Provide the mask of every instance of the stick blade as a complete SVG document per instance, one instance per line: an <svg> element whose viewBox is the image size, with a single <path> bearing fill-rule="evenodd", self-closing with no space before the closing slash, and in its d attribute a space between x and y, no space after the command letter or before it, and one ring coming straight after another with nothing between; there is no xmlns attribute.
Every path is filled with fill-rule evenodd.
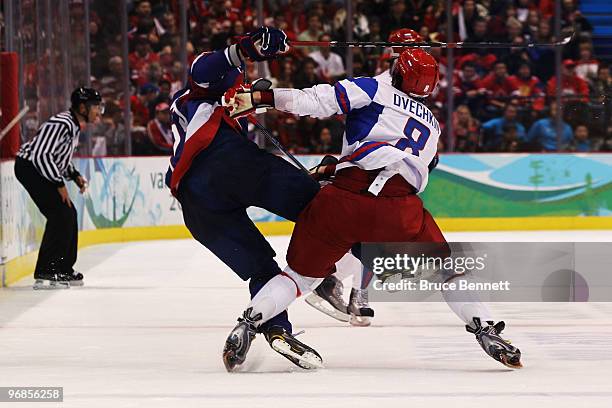
<svg viewBox="0 0 612 408"><path fill-rule="evenodd" d="M569 36L565 37L561 42L561 45L566 45L571 41L572 41L575 35L575 32L572 32Z"/></svg>

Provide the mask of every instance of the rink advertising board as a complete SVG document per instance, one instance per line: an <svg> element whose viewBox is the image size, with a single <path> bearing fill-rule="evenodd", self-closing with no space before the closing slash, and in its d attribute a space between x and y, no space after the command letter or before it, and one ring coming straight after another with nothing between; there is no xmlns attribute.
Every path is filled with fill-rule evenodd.
<svg viewBox="0 0 612 408"><path fill-rule="evenodd" d="M426 206L445 231L480 230L568 229L612 229L612 154L479 154L475 155L443 155L438 167L430 176L430 182L422 197ZM183 224L180 206L165 186L164 179L168 163L166 157L130 157L126 158L94 158L74 159L80 172L90 180L89 192L81 197L73 183L69 183L70 194L78 211L81 247L97 243L147 239L186 238L190 236ZM2 241L3 285L9 284L33 271L34 254L41 238L44 219L14 176L13 161L1 163ZM262 209L252 207L247 212L265 234L289 234L292 224ZM315 166L322 156L299 156L300 161L308 168Z"/></svg>

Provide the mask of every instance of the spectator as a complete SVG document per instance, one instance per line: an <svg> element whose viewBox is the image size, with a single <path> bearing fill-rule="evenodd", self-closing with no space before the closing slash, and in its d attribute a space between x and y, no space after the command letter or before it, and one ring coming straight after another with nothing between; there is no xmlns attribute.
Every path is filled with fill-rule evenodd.
<svg viewBox="0 0 612 408"><path fill-rule="evenodd" d="M406 4L404 0L393 0L389 9L389 13L383 17L382 24L384 38L388 37L391 32L403 28L413 28L413 22L410 16L406 9Z"/></svg>
<svg viewBox="0 0 612 408"><path fill-rule="evenodd" d="M589 100L589 90L587 82L577 76L575 72L575 60L567 59L563 61L562 71L561 90L560 94L567 113L566 120L570 125L575 126L579 123L585 123L590 120L590 110L587 104ZM549 97L556 97L556 77L552 77L547 84L547 93Z"/></svg>
<svg viewBox="0 0 612 408"><path fill-rule="evenodd" d="M502 141L497 150L499 152L519 152L519 140L517 134L517 124L509 123L504 125L502 129L503 133Z"/></svg>
<svg viewBox="0 0 612 408"><path fill-rule="evenodd" d="M476 21L479 16L476 7L475 0L465 0L462 7L460 7L456 16L455 16L453 25L458 29L460 41L464 41L468 38L474 35L474 26Z"/></svg>
<svg viewBox="0 0 612 408"><path fill-rule="evenodd" d="M591 96L595 101L609 106L612 102L612 77L610 74L610 68L606 66L599 66L597 78L593 83L591 94Z"/></svg>
<svg viewBox="0 0 612 408"><path fill-rule="evenodd" d="M480 122L473 117L467 105L459 105L453 115L454 146L457 151L466 152L477 152L480 148L479 144Z"/></svg>
<svg viewBox="0 0 612 408"><path fill-rule="evenodd" d="M512 96L520 98L524 98L539 97L544 95L541 81L535 76L531 75L531 65L527 62L523 62L519 67L519 69L516 75L511 75L508 79L512 92ZM540 109L544 107L541 105Z"/></svg>
<svg viewBox="0 0 612 408"><path fill-rule="evenodd" d="M108 68L107 72L100 80L100 85L104 88L108 87L112 89L115 93L119 93L123 85L121 80L124 76L123 69L123 59L119 56L115 56L110 58L108 62Z"/></svg>
<svg viewBox="0 0 612 408"><path fill-rule="evenodd" d="M555 73L555 57L553 49L542 47L532 47L527 51L534 68L534 74L544 81L548 80ZM537 31L533 40L540 43L547 43L552 41L552 35L550 23L548 19L540 19Z"/></svg>
<svg viewBox="0 0 612 408"><path fill-rule="evenodd" d="M374 73L379 59L384 52L382 47L371 47L363 50L366 58L366 68L370 73ZM363 39L366 41L385 41L386 39L382 35L380 20L377 18L373 17L369 19L369 27L370 31L368 35Z"/></svg>
<svg viewBox="0 0 612 408"><path fill-rule="evenodd" d="M138 95L132 95L130 100L133 121L132 123L134 127L145 127L152 116L149 109L149 103L156 98L159 91L158 87L152 84L148 83L141 87Z"/></svg>
<svg viewBox="0 0 612 408"><path fill-rule="evenodd" d="M129 54L128 58L129 64L132 74L131 73L132 80L138 81L139 79L144 73L149 64L159 62L159 55L151 50L151 46L146 36L139 36L134 40L135 51Z"/></svg>
<svg viewBox="0 0 612 408"><path fill-rule="evenodd" d="M592 143L589 137L589 130L586 125L582 124L577 126L574 131L574 138L570 144L569 149L570 151L579 152L588 152L592 151Z"/></svg>
<svg viewBox="0 0 612 408"><path fill-rule="evenodd" d="M160 29L159 35L163 35L165 31L162 26L162 25L157 19L152 17L152 11L151 2L147 0L143 0L136 3L134 10L134 15L130 18L130 22L132 27L132 32L135 32L137 27L141 24L143 20L149 19L153 19L154 25Z"/></svg>
<svg viewBox="0 0 612 408"><path fill-rule="evenodd" d="M568 33L581 32L585 33L593 31L593 28L586 18L584 18L579 10L575 9L577 5L575 0L563 0L561 4L562 4L562 22L563 30Z"/></svg>
<svg viewBox="0 0 612 408"><path fill-rule="evenodd" d="M486 41L487 23L486 19L480 17L474 18L472 33L467 37L466 42L481 42Z"/></svg>
<svg viewBox="0 0 612 408"><path fill-rule="evenodd" d="M336 149L332 142L332 135L330 129L324 126L320 131L318 139L315 143L314 149L313 153L320 154L330 154L337 153Z"/></svg>
<svg viewBox="0 0 612 408"><path fill-rule="evenodd" d="M171 82L171 88L170 95L172 95L184 87L182 76L183 74L183 64L179 61L175 61L172 67L172 72L168 75L167 79Z"/></svg>
<svg viewBox="0 0 612 408"><path fill-rule="evenodd" d="M163 34L160 35L160 39L159 43L162 48L173 44L173 39L180 36L176 22L176 16L171 12L167 12L163 14L162 21L162 26L164 30Z"/></svg>
<svg viewBox="0 0 612 408"><path fill-rule="evenodd" d="M461 69L462 70L455 74L454 82L455 90L455 99L457 104L466 104L471 112L480 112L480 110L486 94L486 89L480 87L480 78L477 73L475 63L469 62L464 63Z"/></svg>
<svg viewBox="0 0 612 408"><path fill-rule="evenodd" d="M333 83L345 75L345 68L342 59L338 54L331 52L330 47L323 47L309 54L309 57L316 62L318 66L316 70L316 74L322 82ZM319 40L322 41L331 41L331 37L327 34L323 34Z"/></svg>
<svg viewBox="0 0 612 408"><path fill-rule="evenodd" d="M301 70L296 74L294 83L296 88L301 89L311 87L319 83L316 73L317 65L315 61L310 58L306 58L302 63Z"/></svg>
<svg viewBox="0 0 612 408"><path fill-rule="evenodd" d="M540 16L537 10L531 8L528 13L526 22L524 22L524 30L526 35L533 39L537 36L538 30L539 28Z"/></svg>
<svg viewBox="0 0 612 408"><path fill-rule="evenodd" d="M599 62L593 58L592 51L592 46L590 42L585 42L580 44L579 49L579 59L576 63L576 75L587 82L587 83L592 84L597 77Z"/></svg>
<svg viewBox="0 0 612 408"><path fill-rule="evenodd" d="M107 101L104 114L101 121L92 126L92 137L94 141L94 147L92 150L92 155L97 156L118 155L124 152L125 142L125 129L123 121L123 113L118 104L112 101ZM105 141L96 143L96 140L100 140L101 138Z"/></svg>
<svg viewBox="0 0 612 408"><path fill-rule="evenodd" d="M536 11L533 6L533 5L530 0L518 0L517 3L517 8L516 10L517 14L516 16L519 21L523 24L527 22L529 17L529 13L532 11Z"/></svg>
<svg viewBox="0 0 612 408"><path fill-rule="evenodd" d="M498 114L504 109L512 92L512 88L508 78L508 74L506 64L502 62L497 62L494 66L494 71L488 75L479 82L479 88L483 88L487 90L487 104L484 110L487 112L487 116L492 117Z"/></svg>
<svg viewBox="0 0 612 408"><path fill-rule="evenodd" d="M278 88L293 88L293 82L295 75L295 62L293 58L287 57L279 61L279 71L277 75L273 78L273 87Z"/></svg>
<svg viewBox="0 0 612 408"><path fill-rule="evenodd" d="M591 106L595 113L595 128L592 130L602 135L612 136L612 78L610 74L610 68L606 66L600 65L597 78L593 83L591 93L592 102Z"/></svg>
<svg viewBox="0 0 612 408"><path fill-rule="evenodd" d="M159 86L159 91L157 94L156 98L151 101L149 105L149 112L154 112L157 106L162 103L166 103L171 104L171 83L164 79L163 79L158 82Z"/></svg>
<svg viewBox="0 0 612 408"><path fill-rule="evenodd" d="M171 128L170 108L168 104L164 102L161 102L155 108L155 118L147 123L147 134L153 146L156 153L159 154L167 155L172 153L173 139Z"/></svg>
<svg viewBox="0 0 612 408"><path fill-rule="evenodd" d="M500 145L503 141L504 133L504 125L514 125L516 128L516 135L519 140L522 140L525 136L525 129L523 125L517 121L517 107L511 104L505 106L504 112L502 117L497 118L490 120L482 125L484 140L484 146L487 151L497 151Z"/></svg>
<svg viewBox="0 0 612 408"><path fill-rule="evenodd" d="M351 24L353 28L353 32L355 39L363 40L369 35L370 31L368 18L362 11L363 7L358 3L353 3L357 5L357 10L353 10L353 23ZM333 31L338 34L339 37L346 38L345 32L346 24L346 17L347 13L345 8L341 8L336 11L333 22Z"/></svg>
<svg viewBox="0 0 612 408"><path fill-rule="evenodd" d="M572 139L572 129L568 124L562 121L562 133L558 137L556 127L556 118L557 108L556 103L552 102L550 106L549 117L541 119L535 122L529 130L528 134L523 140L535 148L540 150L549 151L559 151L566 150Z"/></svg>
<svg viewBox="0 0 612 408"><path fill-rule="evenodd" d="M521 115L529 124L544 107L544 94L541 81L536 77L531 74L531 67L529 63L525 62L520 65L517 75L513 75L508 78L511 88L513 98L517 98Z"/></svg>
<svg viewBox="0 0 612 408"><path fill-rule="evenodd" d="M308 28L304 31L299 34L297 39L300 41L317 41L323 33L321 29L322 26L320 16L314 13L309 15L308 20ZM300 49L307 55L316 50L311 47L304 47Z"/></svg>

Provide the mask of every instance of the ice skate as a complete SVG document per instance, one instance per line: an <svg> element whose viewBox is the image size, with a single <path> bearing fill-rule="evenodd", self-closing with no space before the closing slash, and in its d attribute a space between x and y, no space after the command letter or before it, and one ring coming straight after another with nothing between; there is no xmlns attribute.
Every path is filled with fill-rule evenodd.
<svg viewBox="0 0 612 408"><path fill-rule="evenodd" d="M502 338L500 335L505 327L505 323L501 321L495 324L491 321L487 321L488 325L483 327L479 318L474 316L473 320L475 328L471 327L470 325L466 325L466 330L471 333L475 334L476 338L478 342L486 353L493 358L508 367L516 369L523 367L520 361L521 353L519 349L511 345L509 341Z"/></svg>
<svg viewBox="0 0 612 408"><path fill-rule="evenodd" d="M305 299L306 303L325 314L338 320L344 322L348 322L349 320L347 305L342 296L343 292L343 286L342 282L332 275L323 280L323 282L309 295Z"/></svg>
<svg viewBox="0 0 612 408"><path fill-rule="evenodd" d="M374 315L373 309L369 306L367 289L356 289L352 288L350 296L348 310L350 317L349 321L352 326L369 326L371 323L371 319Z"/></svg>
<svg viewBox="0 0 612 408"><path fill-rule="evenodd" d="M257 331L254 323L262 318L260 313L253 317L251 316L252 308L248 308L242 315L244 316L238 319L238 323L231 332L225 343L222 356L225 367L228 372L234 371L236 367L244 363L252 342L255 337Z"/></svg>
<svg viewBox="0 0 612 408"><path fill-rule="evenodd" d="M68 280L70 284L70 286L83 286L83 279L84 277L82 273L72 270L72 272L67 274Z"/></svg>
<svg viewBox="0 0 612 408"><path fill-rule="evenodd" d="M34 273L35 282L33 286L33 290L58 289L67 289L73 286L83 286L83 275L75 271L69 272L71 273L59 271L55 264L52 262L47 271L40 273Z"/></svg>
<svg viewBox="0 0 612 408"><path fill-rule="evenodd" d="M283 328L279 326L273 326L262 332L272 349L282 355L296 365L305 369L310 369L323 368L321 356L312 348L296 339L293 335L289 333Z"/></svg>

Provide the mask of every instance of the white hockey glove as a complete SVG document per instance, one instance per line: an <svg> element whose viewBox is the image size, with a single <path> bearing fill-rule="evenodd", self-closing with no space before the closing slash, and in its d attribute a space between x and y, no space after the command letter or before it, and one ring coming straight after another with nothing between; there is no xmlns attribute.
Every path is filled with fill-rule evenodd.
<svg viewBox="0 0 612 408"><path fill-rule="evenodd" d="M271 83L268 79L256 79L252 84L244 84L229 89L224 93L221 104L225 107L231 118L238 118L247 116L253 113L263 113L269 108L273 107L273 94L270 89ZM253 98L253 92L261 92L262 97L260 102L256 103Z"/></svg>

